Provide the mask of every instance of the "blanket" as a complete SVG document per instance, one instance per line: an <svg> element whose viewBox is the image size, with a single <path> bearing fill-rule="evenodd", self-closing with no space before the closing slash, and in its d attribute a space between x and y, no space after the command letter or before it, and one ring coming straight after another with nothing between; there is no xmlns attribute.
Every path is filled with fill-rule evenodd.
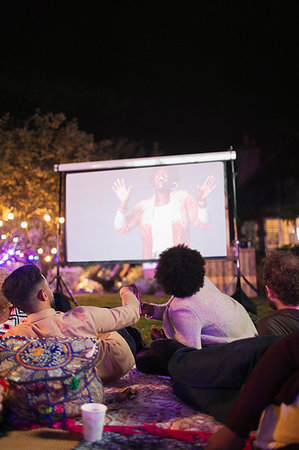
<svg viewBox="0 0 299 450"><path fill-rule="evenodd" d="M176 397L172 391L172 384L169 377L143 374L134 367L128 374L112 384L105 385L105 401L107 409L102 440L96 443L88 443L81 440L78 436L82 436L82 425L80 416L75 420L70 419L65 423L56 423L54 427L57 431L62 430L68 431L71 440L77 435L77 444L73 441L70 449L80 450L121 449L140 448L149 449L153 448L174 449L204 448L206 441L211 434L219 429L222 425L214 420L214 418L191 408ZM41 427L37 424L32 424L31 430ZM249 440L246 448L251 448Z"/></svg>

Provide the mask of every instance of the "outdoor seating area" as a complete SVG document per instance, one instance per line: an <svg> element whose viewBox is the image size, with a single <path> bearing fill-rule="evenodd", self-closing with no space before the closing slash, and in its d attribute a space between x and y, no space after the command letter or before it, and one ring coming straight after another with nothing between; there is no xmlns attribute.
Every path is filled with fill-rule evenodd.
<svg viewBox="0 0 299 450"><path fill-rule="evenodd" d="M133 368L129 373L116 382L105 387L105 403L108 407L105 420L103 440L93 444L84 442L82 438L82 424L80 419L70 419L65 423L58 423L51 429L46 429L37 424L32 423L31 430L10 431L6 436L1 438L0 442L4 449L15 449L17 444L24 450L37 448L41 450L56 449L66 450L131 448L161 448L166 449L203 448L210 434L219 429L221 425L210 416L201 413L189 407L173 394L170 377L144 374ZM131 442L132 447L127 445Z"/></svg>

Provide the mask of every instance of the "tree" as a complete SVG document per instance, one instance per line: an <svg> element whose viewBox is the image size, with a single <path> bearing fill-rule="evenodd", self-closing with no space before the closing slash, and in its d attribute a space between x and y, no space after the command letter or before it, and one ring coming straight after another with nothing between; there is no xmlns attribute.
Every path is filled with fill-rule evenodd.
<svg viewBox="0 0 299 450"><path fill-rule="evenodd" d="M22 259L20 255L24 253L23 260L30 258L38 257L37 249L43 249L42 267L45 274L48 267L44 259L46 255L52 259L57 245L57 238L59 206L59 177L54 170L54 165L71 162L114 159L146 156L146 151L143 142L133 141L123 137L103 140L96 143L93 135L80 130L76 119L68 120L63 113L56 114L50 113L43 114L39 109L18 127L8 113L0 119L0 153L1 167L0 190L1 194L0 201L0 264L7 256L9 251L12 257ZM154 144L153 154L158 154L158 145Z"/></svg>
<svg viewBox="0 0 299 450"><path fill-rule="evenodd" d="M12 252L18 250L25 253L24 258L31 255L36 256L36 248L43 248L44 254L50 255L57 245L57 239L59 191L58 175L54 171L54 164L78 161L86 161L95 154L96 147L93 136L78 129L78 125L76 120L67 121L65 114L43 114L38 110L21 126L15 126L11 117L7 113L0 121L0 156L2 169L0 183L1 194L0 211L2 218L1 232L3 248ZM52 218L48 221L42 220L44 216Z"/></svg>

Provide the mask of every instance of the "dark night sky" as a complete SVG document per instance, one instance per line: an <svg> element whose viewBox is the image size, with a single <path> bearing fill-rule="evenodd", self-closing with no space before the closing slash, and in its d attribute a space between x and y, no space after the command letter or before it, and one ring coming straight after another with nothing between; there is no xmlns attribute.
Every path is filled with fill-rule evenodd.
<svg viewBox="0 0 299 450"><path fill-rule="evenodd" d="M8 111L18 118L28 117L39 106L43 111L64 112L68 118L77 117L81 129L94 134L96 139L123 136L133 139L143 139L149 148L157 140L163 154L186 153L221 150L241 144L244 130L266 151L273 151L298 131L298 33L299 1L293 1L187 1L126 1L92 2L11 0L1 7L0 114Z"/></svg>

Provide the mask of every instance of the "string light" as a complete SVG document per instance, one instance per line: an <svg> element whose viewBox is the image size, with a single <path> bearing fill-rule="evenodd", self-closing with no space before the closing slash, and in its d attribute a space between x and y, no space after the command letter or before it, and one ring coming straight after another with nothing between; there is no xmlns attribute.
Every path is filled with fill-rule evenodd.
<svg viewBox="0 0 299 450"><path fill-rule="evenodd" d="M57 248L48 249L40 247L34 249L34 245L31 241L31 232L33 232L32 239L36 237L35 227L27 233L20 236L13 236L14 232L9 231L5 229L5 232L0 233L0 237L2 241L0 248L2 252L0 259L0 263L1 265L4 261L7 265L9 261L17 261L26 260L32 262L37 261L42 257L38 255L43 255L43 260L48 263L55 262L58 252ZM16 220L14 213L6 210L6 213L0 221L0 227L5 227L8 225L8 221ZM15 224L16 228L18 226L24 230L28 230L30 224L25 220ZM45 214L40 218L49 223L52 219L49 214ZM56 220L61 224L65 223L65 217L56 217ZM25 249L29 248L30 253ZM27 246L31 244L33 246ZM45 255L45 252L49 253Z"/></svg>

